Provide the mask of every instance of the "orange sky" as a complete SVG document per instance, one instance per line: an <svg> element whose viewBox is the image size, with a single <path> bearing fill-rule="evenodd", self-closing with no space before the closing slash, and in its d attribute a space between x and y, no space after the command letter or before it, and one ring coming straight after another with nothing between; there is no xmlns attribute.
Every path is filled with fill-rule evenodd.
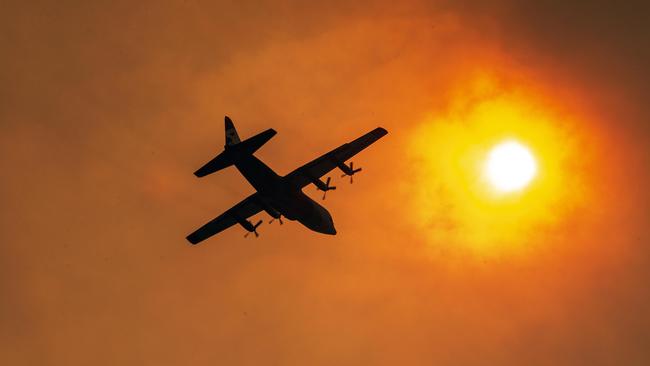
<svg viewBox="0 0 650 366"><path fill-rule="evenodd" d="M650 363L650 294L647 283L650 255L647 224L650 220L648 100L650 86L647 5L598 1L534 5L506 1L311 3L169 1L134 4L130 2L15 2L4 5L0 20L0 170L0 364L13 365L396 365L644 365ZM260 239L243 239L244 230L236 226L194 248L183 237L253 191L234 168L198 180L191 173L222 149L224 114L231 116L243 137L273 126L279 134L256 154L281 174L379 125L390 134L353 160L364 169L352 185L332 174L339 187L325 202L339 231L336 237L317 235L294 222L262 226ZM547 179L507 205L471 198L475 181L449 165L487 146L499 131L525 137L545 161ZM321 196L312 186L304 190L315 199Z"/></svg>

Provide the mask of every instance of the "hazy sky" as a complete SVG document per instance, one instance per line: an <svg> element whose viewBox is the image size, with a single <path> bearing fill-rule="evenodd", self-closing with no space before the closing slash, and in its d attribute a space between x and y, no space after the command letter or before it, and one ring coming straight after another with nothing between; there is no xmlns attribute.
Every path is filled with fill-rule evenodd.
<svg viewBox="0 0 650 366"><path fill-rule="evenodd" d="M650 95L650 7L644 2L491 1L387 2L225 2L188 0L145 2L64 1L4 2L0 19L0 365L647 365L650 361L650 242L647 225L650 221L650 114L647 105ZM339 232L334 237L315 234L295 222L262 226L260 239L243 239L244 230L236 226L194 248L183 237L253 191L233 167L199 180L191 173L219 152L223 144L223 115L230 115L243 138L273 126L279 134L256 154L281 174L379 125L391 133L353 160L365 169L351 186L333 172L338 187L325 201ZM445 153L482 105L515 105L526 131L549 131L549 156L559 156L551 198L515 206L521 215L512 224L487 220L473 212L445 163ZM309 186L304 190L317 200L321 195Z"/></svg>

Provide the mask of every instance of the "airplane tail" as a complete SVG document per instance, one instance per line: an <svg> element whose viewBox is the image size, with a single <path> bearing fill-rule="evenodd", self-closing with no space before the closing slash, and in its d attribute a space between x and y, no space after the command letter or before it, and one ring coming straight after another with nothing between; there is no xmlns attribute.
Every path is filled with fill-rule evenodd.
<svg viewBox="0 0 650 366"><path fill-rule="evenodd" d="M194 173L198 177L202 177L223 169L236 163L239 158L246 155L251 155L272 138L277 133L274 129L269 129L245 140L241 141L232 120L227 115L225 118L225 150L203 166Z"/></svg>
<svg viewBox="0 0 650 366"><path fill-rule="evenodd" d="M225 116L225 141L227 146L229 146L234 145L240 143L240 139L238 135L237 131L231 119L227 116Z"/></svg>

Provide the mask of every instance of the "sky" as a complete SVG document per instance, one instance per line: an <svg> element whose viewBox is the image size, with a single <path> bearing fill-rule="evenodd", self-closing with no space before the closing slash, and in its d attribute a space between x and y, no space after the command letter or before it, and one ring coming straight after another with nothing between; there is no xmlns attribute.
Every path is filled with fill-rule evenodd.
<svg viewBox="0 0 650 366"><path fill-rule="evenodd" d="M647 225L650 221L650 114L646 105L650 92L649 4L638 1L464 1L296 2L290 1L22 2L9 0L0 15L0 363L10 365L360 365L647 365L650 361L650 242ZM188 246L185 236L254 190L233 167L198 180L191 173L223 149L223 115L231 116L243 138L272 127L279 133L255 154L281 175L380 125L390 133L352 160L364 169L352 185L332 172L337 187L325 201L339 233L332 237L311 232L296 222L262 224L259 239L243 238L245 231L236 226L197 246ZM494 197L474 169L492 145L508 136L528 144L539 161L540 174L529 188L511 196ZM321 194L309 186L304 192L319 201Z"/></svg>

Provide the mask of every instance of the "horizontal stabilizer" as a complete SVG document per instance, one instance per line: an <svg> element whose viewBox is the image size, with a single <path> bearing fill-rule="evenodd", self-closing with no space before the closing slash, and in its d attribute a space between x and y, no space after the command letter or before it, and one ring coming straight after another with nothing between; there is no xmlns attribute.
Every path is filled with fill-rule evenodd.
<svg viewBox="0 0 650 366"><path fill-rule="evenodd" d="M277 132L271 128L234 145L226 145L225 150L203 166L194 173L198 177L203 177L235 164L239 157L245 155L251 155L274 136Z"/></svg>
<svg viewBox="0 0 650 366"><path fill-rule="evenodd" d="M203 177L210 174L235 164L239 157L246 155L251 155L272 138L277 133L274 129L269 129L241 142L233 122L228 116L225 116L224 126L225 128L225 150L199 169L194 174L198 177Z"/></svg>
<svg viewBox="0 0 650 366"><path fill-rule="evenodd" d="M270 140L277 132L273 129L268 129L254 136L247 139L232 147L232 149L240 153L252 154L257 151L260 147Z"/></svg>
<svg viewBox="0 0 650 366"><path fill-rule="evenodd" d="M195 172L194 171L194 175L198 177L203 177L210 174L225 168L233 164L233 160L230 151L224 151L218 155Z"/></svg>

